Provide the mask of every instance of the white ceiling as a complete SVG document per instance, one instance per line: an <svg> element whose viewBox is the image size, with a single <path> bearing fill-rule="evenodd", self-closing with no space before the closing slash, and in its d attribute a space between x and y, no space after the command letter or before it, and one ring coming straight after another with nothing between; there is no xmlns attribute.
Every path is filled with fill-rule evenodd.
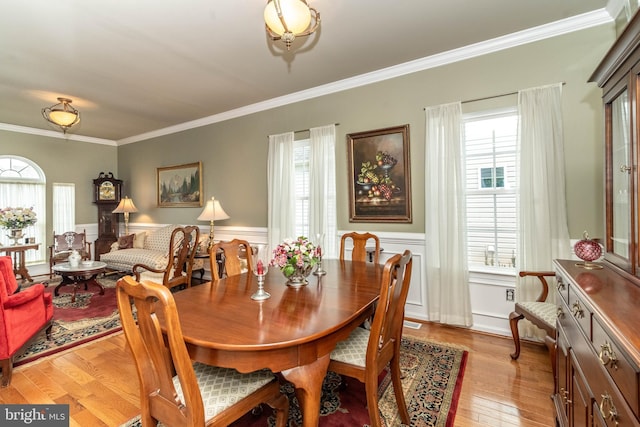
<svg viewBox="0 0 640 427"><path fill-rule="evenodd" d="M312 0L308 3L320 12L322 21L318 34L297 40L288 54L281 42L271 42L266 35L262 15L266 0L207 1L203 0L20 0L0 0L0 128L36 132L57 129L43 119L40 109L55 104L58 96L70 97L81 114L81 122L69 132L73 135L126 143L175 130L213 122L300 99L428 67L438 61L454 60L457 55L472 55L487 48L498 49L507 42L516 43L610 20L606 0Z"/></svg>

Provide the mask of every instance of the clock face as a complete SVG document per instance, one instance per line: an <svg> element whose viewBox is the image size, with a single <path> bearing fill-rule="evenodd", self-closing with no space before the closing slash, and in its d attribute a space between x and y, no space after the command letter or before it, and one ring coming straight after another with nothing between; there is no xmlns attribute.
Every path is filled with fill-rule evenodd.
<svg viewBox="0 0 640 427"><path fill-rule="evenodd" d="M108 181L104 181L100 186L99 191L99 199L102 200L115 200L116 195L115 194L115 188L112 182Z"/></svg>

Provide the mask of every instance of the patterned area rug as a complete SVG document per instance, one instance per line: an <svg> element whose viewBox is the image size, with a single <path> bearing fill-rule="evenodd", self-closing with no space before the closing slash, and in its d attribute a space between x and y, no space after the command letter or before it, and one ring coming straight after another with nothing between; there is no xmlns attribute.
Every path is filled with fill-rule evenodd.
<svg viewBox="0 0 640 427"><path fill-rule="evenodd" d="M468 354L466 350L447 345L414 338L403 338L402 343L401 367L403 374L403 389L411 421L410 426L433 427L453 427ZM358 381L329 372L323 384L320 421L319 426L327 427L348 426L368 426L370 421L366 407L364 385ZM387 427L402 426L395 401L390 375L383 373L380 380L379 395L382 424ZM269 407L264 404L264 411L261 415L248 414L230 426L237 427L275 426L275 420ZM302 425L302 416L291 384L284 384L281 390L289 396L290 404L289 427L296 427ZM134 418L120 427L140 427L139 418Z"/></svg>
<svg viewBox="0 0 640 427"><path fill-rule="evenodd" d="M112 276L98 279L105 289L104 295L99 295L99 289L91 285L88 290L78 289L75 302L71 304L72 288L68 286L59 288L59 296L53 296L54 309L52 333L52 340L47 340L43 331L35 338L25 352L15 359L14 366L19 366L26 363L32 362L42 357L52 355L79 345L105 336L121 330L121 328L115 295L116 278ZM50 281L45 291L53 294L55 287L60 281L55 279Z"/></svg>

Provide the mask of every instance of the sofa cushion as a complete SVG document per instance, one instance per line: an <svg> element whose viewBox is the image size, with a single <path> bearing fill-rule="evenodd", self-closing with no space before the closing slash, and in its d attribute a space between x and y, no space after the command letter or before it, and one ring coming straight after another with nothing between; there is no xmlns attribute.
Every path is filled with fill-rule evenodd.
<svg viewBox="0 0 640 427"><path fill-rule="evenodd" d="M171 234L175 228L179 227L179 225L169 225L158 229L147 235L144 245L144 249L163 252L168 257L169 248L170 244Z"/></svg>
<svg viewBox="0 0 640 427"><path fill-rule="evenodd" d="M143 264L156 269L161 269L166 267L168 261L167 254L167 248L163 251L157 251L146 249L129 248L110 252L101 255L100 260L106 263L110 267L125 271L131 271L134 264Z"/></svg>
<svg viewBox="0 0 640 427"><path fill-rule="evenodd" d="M134 248L143 249L144 247L147 233L143 231L143 232L136 233L134 238L133 245Z"/></svg>
<svg viewBox="0 0 640 427"><path fill-rule="evenodd" d="M119 237L118 242L118 248L121 249L126 249L133 248L135 234L132 234L128 235Z"/></svg>

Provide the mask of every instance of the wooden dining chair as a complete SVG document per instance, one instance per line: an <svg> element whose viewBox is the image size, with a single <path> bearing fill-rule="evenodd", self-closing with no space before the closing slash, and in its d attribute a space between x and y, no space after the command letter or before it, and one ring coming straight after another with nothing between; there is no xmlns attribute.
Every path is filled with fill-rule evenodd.
<svg viewBox="0 0 640 427"><path fill-rule="evenodd" d="M357 327L346 340L339 342L330 357L328 370L357 379L365 384L367 406L370 417L370 426L375 427L381 426L378 404L378 379L381 372L389 365L395 397L402 422L409 425L410 421L402 389L400 365L400 348L404 315L404 309L410 284L412 265L412 254L407 249L402 255L398 254L392 257L385 263L382 276L379 300L370 330Z"/></svg>
<svg viewBox="0 0 640 427"><path fill-rule="evenodd" d="M364 233L350 232L351 233L346 233L341 236L340 251L340 260L346 260L346 244L349 239L352 241L353 245L351 256L351 261L358 261L367 262L367 242L372 241L374 249L373 254L373 261L376 265L379 262L380 246L379 238L374 234L368 232Z"/></svg>
<svg viewBox="0 0 640 427"><path fill-rule="evenodd" d="M535 301L525 301L517 302L513 311L509 316L510 327L515 347L515 351L510 355L513 360L519 359L521 348L518 325L519 321L523 319L528 320L537 327L545 331L545 344L549 351L554 379L556 378L556 330L557 308L556 304L550 302L546 302L549 290L548 283L546 277L556 277L555 272L551 271L538 272L526 271L519 272L519 277L536 277L541 287L541 292Z"/></svg>
<svg viewBox="0 0 640 427"><path fill-rule="evenodd" d="M170 289L179 286L190 287L191 284L193 264L200 231L198 226L186 226L184 227L176 227L172 232L167 253L167 264L162 268L156 268L152 266L141 264L135 264L132 269L137 281L149 280L163 285Z"/></svg>
<svg viewBox="0 0 640 427"><path fill-rule="evenodd" d="M141 412L141 422L143 426L155 426L159 422L168 426L226 426L261 404L266 403L276 411L276 426L286 427L289 408L288 398L280 392L280 385L274 374L266 369L245 374L232 369L222 368L191 361L187 351L173 295L165 286L152 282L139 283L131 276L126 276L117 281L116 291L119 313L125 336L135 362L140 384ZM163 312L166 329L164 335L156 318L155 312ZM132 304L138 312L134 318Z"/></svg>
<svg viewBox="0 0 640 427"><path fill-rule="evenodd" d="M234 239L230 241L220 242L213 245L210 250L211 273L213 281L219 280L222 276L226 277L241 274L245 272L252 272L252 247L246 240ZM219 256L223 264L223 268L219 269L217 264Z"/></svg>

